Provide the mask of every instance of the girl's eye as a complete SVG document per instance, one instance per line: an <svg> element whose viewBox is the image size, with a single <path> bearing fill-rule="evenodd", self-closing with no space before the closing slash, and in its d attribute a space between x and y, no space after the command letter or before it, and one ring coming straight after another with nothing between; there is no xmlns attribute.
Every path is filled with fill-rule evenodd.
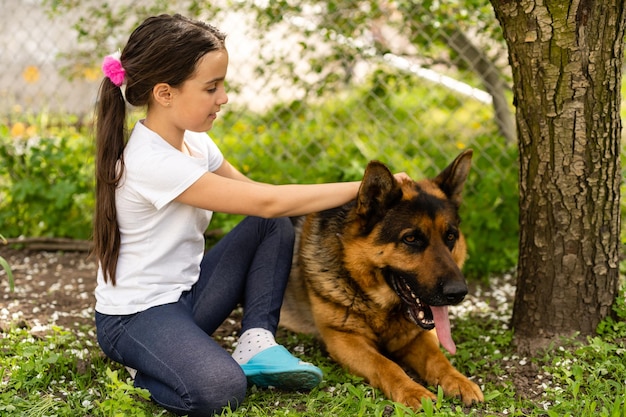
<svg viewBox="0 0 626 417"><path fill-rule="evenodd" d="M207 90L205 90L209 93L214 93L218 90L219 86L219 83L216 82L214 83L209 84L206 86Z"/></svg>

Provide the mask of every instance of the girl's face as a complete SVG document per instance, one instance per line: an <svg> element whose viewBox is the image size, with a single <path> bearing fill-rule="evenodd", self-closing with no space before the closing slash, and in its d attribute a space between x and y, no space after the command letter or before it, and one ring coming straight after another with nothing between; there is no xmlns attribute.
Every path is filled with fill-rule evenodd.
<svg viewBox="0 0 626 417"><path fill-rule="evenodd" d="M198 61L195 73L179 87L173 89L172 109L173 123L181 130L188 130L198 132L205 132L210 130L222 105L229 101L225 89L225 80L228 63L228 53L225 49L210 52L206 54Z"/></svg>

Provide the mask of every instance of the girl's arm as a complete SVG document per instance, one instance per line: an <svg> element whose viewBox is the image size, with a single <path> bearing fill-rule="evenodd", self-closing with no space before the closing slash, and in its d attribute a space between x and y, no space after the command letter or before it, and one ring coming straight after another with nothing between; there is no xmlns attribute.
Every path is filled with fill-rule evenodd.
<svg viewBox="0 0 626 417"><path fill-rule="evenodd" d="M257 183L257 184L270 185L268 184L258 183L244 175L225 159L221 165L214 173L223 177L231 178L232 179L241 181Z"/></svg>
<svg viewBox="0 0 626 417"><path fill-rule="evenodd" d="M294 216L302 215L339 206L355 198L357 194L360 182L350 182L303 185L273 185L255 182L240 174L223 170L221 166L215 173L207 172L175 199L181 203L217 212L258 216L268 218Z"/></svg>
<svg viewBox="0 0 626 417"><path fill-rule="evenodd" d="M205 174L175 199L181 203L217 212L258 216L268 218L304 215L309 213L337 207L356 198L361 181L335 183L300 185L295 184L285 185L274 185L253 181L239 171L225 159L221 166L214 172ZM394 175L397 181L412 181L406 173L398 173Z"/></svg>

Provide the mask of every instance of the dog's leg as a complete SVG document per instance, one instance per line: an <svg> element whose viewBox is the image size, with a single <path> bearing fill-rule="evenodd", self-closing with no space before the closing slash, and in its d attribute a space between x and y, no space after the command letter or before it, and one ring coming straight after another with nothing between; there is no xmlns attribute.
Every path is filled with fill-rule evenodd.
<svg viewBox="0 0 626 417"><path fill-rule="evenodd" d="M439 344L435 333L431 331L423 331L415 338L413 342L400 352L396 352L398 359L412 368L429 384L435 386L440 385L446 395L460 397L465 404L469 405L475 402L482 402L484 399L481 389L473 382L456 370L451 364L439 348Z"/></svg>
<svg viewBox="0 0 626 417"><path fill-rule="evenodd" d="M416 409L421 408L421 400L426 397L436 400L436 396L431 392L408 376L400 366L383 355L373 341L362 335L345 333L332 330L324 329L322 335L328 351L333 359L352 373L362 377L371 385L381 390L386 397Z"/></svg>

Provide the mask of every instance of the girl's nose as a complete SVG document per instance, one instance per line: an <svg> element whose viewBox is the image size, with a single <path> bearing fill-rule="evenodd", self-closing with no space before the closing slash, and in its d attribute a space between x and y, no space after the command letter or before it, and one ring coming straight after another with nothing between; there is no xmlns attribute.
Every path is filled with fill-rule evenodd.
<svg viewBox="0 0 626 417"><path fill-rule="evenodd" d="M223 89L220 89L220 94L217 100L216 99L217 104L222 105L227 104L229 99L225 88L221 88Z"/></svg>

